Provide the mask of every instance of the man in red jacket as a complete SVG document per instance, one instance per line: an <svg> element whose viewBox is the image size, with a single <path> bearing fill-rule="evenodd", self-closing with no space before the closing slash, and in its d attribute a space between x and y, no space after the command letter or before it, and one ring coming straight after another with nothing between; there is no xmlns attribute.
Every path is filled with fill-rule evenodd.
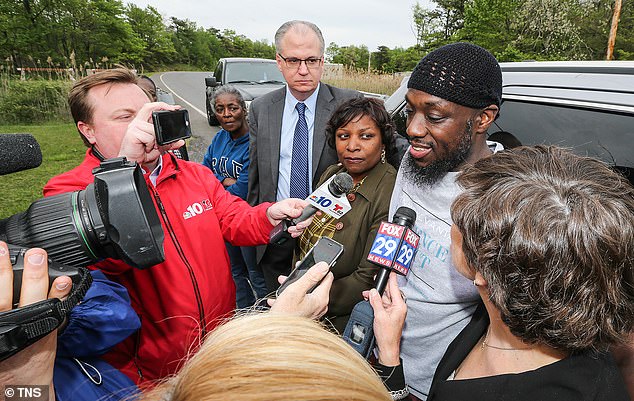
<svg viewBox="0 0 634 401"><path fill-rule="evenodd" d="M239 198L229 194L206 166L176 159L168 150L183 146L183 140L160 148L156 143L151 115L155 110L173 110L179 107L161 103L151 103L147 95L137 84L137 76L127 69L115 69L94 74L76 82L69 94L69 105L81 137L89 148L83 162L72 170L51 179L44 188L45 196L83 189L94 180L92 171L103 159L122 156L143 166L147 184L159 214L165 235L164 248L166 261L145 270L136 269L120 261L108 259L93 265L128 289L132 304L141 319L141 329L106 355L107 360L139 384L165 377L175 372L189 353L195 351L202 337L235 308L235 290L224 240L241 247L267 243L270 230L282 219L299 216L306 202L298 199L289 199L274 204L268 203L252 207ZM309 222L305 221L288 231L297 236Z"/></svg>

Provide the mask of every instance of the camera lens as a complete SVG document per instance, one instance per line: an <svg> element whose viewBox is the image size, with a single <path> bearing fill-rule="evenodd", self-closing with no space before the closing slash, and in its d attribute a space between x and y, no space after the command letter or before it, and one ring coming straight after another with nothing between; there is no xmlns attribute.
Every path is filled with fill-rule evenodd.
<svg viewBox="0 0 634 401"><path fill-rule="evenodd" d="M74 266L87 266L101 259L110 258L123 260L128 264L141 269L153 266L164 260L163 241L164 237L161 225L149 192L140 169L134 163L126 162L124 158L105 160L95 172L95 181L84 190L54 196L37 200L24 212L12 216L0 222L0 239L8 243L25 247L41 247L47 251L49 257L59 263Z"/></svg>
<svg viewBox="0 0 634 401"><path fill-rule="evenodd" d="M36 201L24 212L10 217L6 223L6 236L7 242L28 247L40 247L46 249L49 257L57 262L73 266L86 266L99 259L99 248L97 240L98 230L93 227L103 226L100 215L89 210L89 204L86 200L86 190L40 199Z"/></svg>

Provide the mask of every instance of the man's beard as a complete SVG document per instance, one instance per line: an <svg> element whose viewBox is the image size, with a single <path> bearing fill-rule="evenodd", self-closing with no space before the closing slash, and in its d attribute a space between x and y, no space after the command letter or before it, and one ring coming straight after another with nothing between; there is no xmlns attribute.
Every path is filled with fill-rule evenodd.
<svg viewBox="0 0 634 401"><path fill-rule="evenodd" d="M447 173L454 170L465 161L471 152L472 144L472 121L468 120L465 126L465 129L459 140L457 148L452 152L448 154L446 158L437 160L428 165L423 167L418 165L415 160L408 151L405 155L402 164L403 171L406 178L417 186L422 187L427 186L431 187L444 177Z"/></svg>

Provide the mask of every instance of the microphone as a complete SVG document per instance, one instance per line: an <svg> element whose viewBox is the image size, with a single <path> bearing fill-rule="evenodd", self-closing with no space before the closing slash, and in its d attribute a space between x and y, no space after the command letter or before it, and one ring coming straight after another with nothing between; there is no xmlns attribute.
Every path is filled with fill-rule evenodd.
<svg viewBox="0 0 634 401"><path fill-rule="evenodd" d="M324 183L305 199L310 203L304 209L301 215L294 219L288 220L284 220L271 230L269 242L272 244L281 245L289 239L288 228L301 222L309 218L319 210L336 218L341 217L352 208L344 195L351 191L353 186L353 181L351 176L345 172L341 172L332 177Z"/></svg>
<svg viewBox="0 0 634 401"><path fill-rule="evenodd" d="M414 210L406 207L399 207L394 215L392 223L382 222L378 230L374 242L368 255L367 260L382 267L381 268L375 282L375 287L381 296L385 288L389 275L392 270L402 275L407 275L417 249L419 241L419 237L412 229L416 219L416 214Z"/></svg>
<svg viewBox="0 0 634 401"><path fill-rule="evenodd" d="M0 134L0 175L4 175L41 166L42 160L42 156L40 146L34 137L29 134Z"/></svg>
<svg viewBox="0 0 634 401"><path fill-rule="evenodd" d="M414 258L419 242L420 237L412 230L416 217L415 211L406 207L399 207L394 215L392 223L382 221L370 251L367 260L381 267L375 282L375 287L381 296L386 287L390 272L394 271L402 275L406 275ZM367 359L374 347L375 340L373 331L374 313L371 304L364 300L356 304L351 313L350 317L343 334L343 339L363 356Z"/></svg>

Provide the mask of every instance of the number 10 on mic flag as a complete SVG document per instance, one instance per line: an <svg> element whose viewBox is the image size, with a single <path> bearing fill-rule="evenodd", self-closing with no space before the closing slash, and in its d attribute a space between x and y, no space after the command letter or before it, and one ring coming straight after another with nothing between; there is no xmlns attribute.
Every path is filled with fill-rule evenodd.
<svg viewBox="0 0 634 401"><path fill-rule="evenodd" d="M413 261L419 242L419 237L415 232L410 229L400 225L386 222L381 223L374 242L368 255L367 260L371 262L394 270L400 274L406 275Z"/></svg>

